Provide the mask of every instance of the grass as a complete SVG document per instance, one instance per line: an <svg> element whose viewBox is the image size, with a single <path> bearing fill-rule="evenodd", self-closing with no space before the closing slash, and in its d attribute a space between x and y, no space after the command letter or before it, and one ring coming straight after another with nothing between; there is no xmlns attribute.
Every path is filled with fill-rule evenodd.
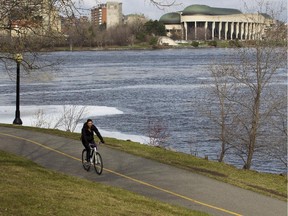
<svg viewBox="0 0 288 216"><path fill-rule="evenodd" d="M132 154L151 159L167 164L181 168L207 176L239 187L257 192L283 200L287 201L287 177L275 174L263 173L250 170L237 169L236 167L223 163L213 161L209 161L186 154L167 150L161 148L153 147L132 142L122 141L110 138L106 138L107 142L112 147Z"/></svg>
<svg viewBox="0 0 288 216"><path fill-rule="evenodd" d="M105 215L114 216L123 215L127 216L142 215L160 216L165 215L185 215L206 216L208 214L170 205L141 196L125 190L101 184L51 171L39 166L30 160L0 151L0 204L0 215L10 216L15 215L27 215L32 216L37 215L56 215L61 216L67 215L71 216L88 215Z"/></svg>
<svg viewBox="0 0 288 216"><path fill-rule="evenodd" d="M213 178L239 187L257 192L269 196L277 198L281 200L287 201L287 176L283 176L275 174L263 173L250 170L246 170L238 169L230 165L213 161L209 161L186 154L172 151L128 141L124 141L111 138L105 138L106 145L112 148L127 152L132 154L150 159L181 168ZM80 134L61 131L59 130L44 129L31 127L21 127L21 129L27 129L39 132L44 132L63 137L79 140ZM16 127L12 125L0 125L1 126Z"/></svg>

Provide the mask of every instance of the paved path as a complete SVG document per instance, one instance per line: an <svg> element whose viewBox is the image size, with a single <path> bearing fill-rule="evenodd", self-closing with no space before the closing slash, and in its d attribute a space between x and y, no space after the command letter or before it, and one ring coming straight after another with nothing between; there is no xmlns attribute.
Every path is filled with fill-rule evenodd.
<svg viewBox="0 0 288 216"><path fill-rule="evenodd" d="M223 216L229 215L264 216L287 216L287 203L249 191L180 169L176 168L150 160L135 156L109 148L104 145L100 146L100 151L103 158L105 169L100 177L93 170L86 172L82 167L80 160L83 147L80 141L77 141L50 135L20 129L22 128L10 128L0 127L0 149L9 152L26 157L45 167L71 175L110 185L120 187L162 201L209 213L212 215Z"/></svg>

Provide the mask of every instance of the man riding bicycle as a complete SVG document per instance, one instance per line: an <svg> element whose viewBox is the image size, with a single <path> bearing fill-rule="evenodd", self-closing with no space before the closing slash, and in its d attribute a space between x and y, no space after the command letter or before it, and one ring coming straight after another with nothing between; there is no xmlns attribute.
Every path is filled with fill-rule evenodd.
<svg viewBox="0 0 288 216"><path fill-rule="evenodd" d="M102 142L100 143L105 143L104 140L101 135L96 126L94 125L92 120L90 119L88 119L84 124L81 133L81 139L82 143L85 148L87 152L86 157L86 161L89 162L90 160L90 148L89 144L93 144L96 145L94 139L94 131L100 140Z"/></svg>

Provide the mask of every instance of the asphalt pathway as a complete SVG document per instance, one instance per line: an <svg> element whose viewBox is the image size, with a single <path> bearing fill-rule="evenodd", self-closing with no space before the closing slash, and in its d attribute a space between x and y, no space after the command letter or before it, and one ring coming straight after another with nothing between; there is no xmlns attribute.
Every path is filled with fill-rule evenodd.
<svg viewBox="0 0 288 216"><path fill-rule="evenodd" d="M169 203L178 205L195 210L206 212L212 215L223 216L229 215L264 216L287 216L287 202L281 201L249 191L224 183L184 170L143 158L135 156L101 145L99 150L102 156L104 164L104 170L101 176L97 175L93 169L89 173L84 170L81 163L81 153L83 148L81 142L65 138L24 130L17 128L10 128L0 127L0 149L12 153L23 156L47 168L71 175L97 182L126 189L148 197Z"/></svg>

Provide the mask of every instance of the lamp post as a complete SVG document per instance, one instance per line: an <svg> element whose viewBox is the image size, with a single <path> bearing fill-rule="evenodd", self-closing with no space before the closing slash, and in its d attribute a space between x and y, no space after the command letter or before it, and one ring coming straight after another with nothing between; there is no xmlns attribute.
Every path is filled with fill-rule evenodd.
<svg viewBox="0 0 288 216"><path fill-rule="evenodd" d="M22 55L20 54L16 54L14 57L15 60L17 64L17 71L16 88L16 107L15 118L13 122L13 124L22 125L22 121L20 117L20 65L23 59Z"/></svg>

